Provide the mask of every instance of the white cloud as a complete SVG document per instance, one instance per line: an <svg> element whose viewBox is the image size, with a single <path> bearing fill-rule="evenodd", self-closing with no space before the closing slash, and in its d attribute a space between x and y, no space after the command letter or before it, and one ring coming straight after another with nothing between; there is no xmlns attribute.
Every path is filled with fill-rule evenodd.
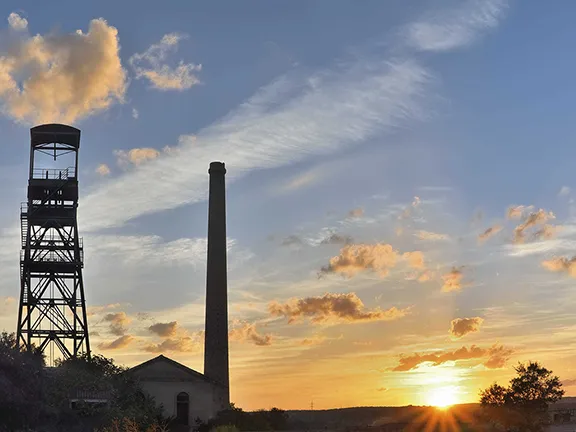
<svg viewBox="0 0 576 432"><path fill-rule="evenodd" d="M457 3L458 6L451 10L447 10L434 14L429 14L424 20L413 23L407 27L406 36L409 44L419 50L428 51L446 51L462 47L470 44L484 31L496 27L507 8L508 0L468 0Z"/></svg>
<svg viewBox="0 0 576 432"><path fill-rule="evenodd" d="M65 34L52 33L47 35L23 36L10 41L5 48L0 50L0 107L4 113L19 121L38 123L63 122L72 123L81 118L106 109L116 102L122 102L126 89L126 77L119 55L119 42L117 29L111 26L103 19L95 19L90 22L89 32L85 34L81 32ZM13 17L11 25L24 25Z"/></svg>
<svg viewBox="0 0 576 432"><path fill-rule="evenodd" d="M185 63L181 60L177 67L171 67L165 63L167 56L171 53L177 51L179 42L188 36L182 34L174 33L163 35L163 37L159 43L151 45L147 50L142 53L136 53L130 57L129 62L135 72L137 79L144 78L149 80L153 88L161 90L185 90L200 82L196 75L202 68L201 64Z"/></svg>
<svg viewBox="0 0 576 432"><path fill-rule="evenodd" d="M28 22L25 18L21 17L18 13L12 12L8 17L8 22L11 28L19 31L27 29L28 26Z"/></svg>
<svg viewBox="0 0 576 432"><path fill-rule="evenodd" d="M132 111L132 116L134 119L138 119L139 117L139 111L135 108L133 108Z"/></svg>
<svg viewBox="0 0 576 432"><path fill-rule="evenodd" d="M96 169L95 171L102 176L106 176L110 174L111 172L109 167L105 164L100 164Z"/></svg>
<svg viewBox="0 0 576 432"><path fill-rule="evenodd" d="M179 144L179 151L176 155L166 154L132 172L102 185L84 198L81 210L81 223L86 231L119 225L138 216L176 207L205 199L208 183L207 169L211 161L224 160L228 167L228 182L232 181L252 170L283 166L303 159L310 155L327 154L347 146L360 143L379 132L392 130L404 120L418 116L421 107L419 103L431 75L417 63L410 60L395 60L390 62L372 61L355 64L337 73L327 74L322 84L314 90L305 89L288 99L279 100L275 95L282 94L284 85L292 86L293 82L287 78L263 88L250 99L220 121L202 130L195 136L181 136ZM112 210L122 207L122 212Z"/></svg>

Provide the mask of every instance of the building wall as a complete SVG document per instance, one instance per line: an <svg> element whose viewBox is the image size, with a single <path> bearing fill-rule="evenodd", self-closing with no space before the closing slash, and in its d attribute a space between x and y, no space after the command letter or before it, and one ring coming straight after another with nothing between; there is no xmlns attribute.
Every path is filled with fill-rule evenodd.
<svg viewBox="0 0 576 432"><path fill-rule="evenodd" d="M155 399L158 404L162 404L165 416L176 417L176 397L181 392L186 392L189 396L189 410L188 425L194 425L197 418L206 421L215 415L218 410L213 401L213 388L207 383L185 381L175 382L149 381L140 381L142 389Z"/></svg>

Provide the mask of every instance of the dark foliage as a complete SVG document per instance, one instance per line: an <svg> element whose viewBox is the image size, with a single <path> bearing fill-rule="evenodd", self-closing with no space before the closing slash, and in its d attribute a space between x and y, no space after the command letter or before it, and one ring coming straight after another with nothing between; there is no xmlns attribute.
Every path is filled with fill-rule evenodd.
<svg viewBox="0 0 576 432"><path fill-rule="evenodd" d="M507 431L515 431L538 432L542 430L547 421L548 404L556 402L562 398L564 392L561 388L562 384L557 376L553 376L551 371L545 368L536 362L530 362L526 364L519 364L515 369L518 375L510 381L509 387L505 387L495 384L482 392L480 401L483 408L483 417L491 423L503 427Z"/></svg>
<svg viewBox="0 0 576 432"><path fill-rule="evenodd" d="M203 423L198 418L195 430L198 432L208 432L217 427L231 425L236 427L241 431L279 431L288 429L288 417L285 411L274 407L270 410L261 410L254 412L246 412L238 408L231 404L231 409L220 412L214 419L207 423Z"/></svg>

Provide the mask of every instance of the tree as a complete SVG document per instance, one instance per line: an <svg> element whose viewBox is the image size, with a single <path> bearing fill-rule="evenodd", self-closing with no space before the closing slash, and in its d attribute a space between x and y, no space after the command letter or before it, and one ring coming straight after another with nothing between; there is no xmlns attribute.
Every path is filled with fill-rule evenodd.
<svg viewBox="0 0 576 432"><path fill-rule="evenodd" d="M20 349L18 346L15 334L3 332L0 336L0 430L11 430L24 427L33 427L36 423L42 408L42 387L44 358L38 349L34 349L30 352Z"/></svg>
<svg viewBox="0 0 576 432"><path fill-rule="evenodd" d="M483 416L493 423L501 425L508 431L517 431L538 432L543 430L543 426L547 421L548 404L556 402L562 398L564 392L561 388L562 384L557 376L553 376L553 373L536 362L529 362L525 364L520 363L515 369L517 376L510 381L509 387L504 387L495 383L480 393L480 401L483 408Z"/></svg>

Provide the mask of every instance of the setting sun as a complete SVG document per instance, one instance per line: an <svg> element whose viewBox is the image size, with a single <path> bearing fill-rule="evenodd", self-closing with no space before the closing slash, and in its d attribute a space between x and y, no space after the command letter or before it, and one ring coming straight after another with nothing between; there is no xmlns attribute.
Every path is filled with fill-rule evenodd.
<svg viewBox="0 0 576 432"><path fill-rule="evenodd" d="M427 400L430 405L440 408L446 408L457 403L457 391L455 387L442 387L440 388L436 388L431 390L428 394Z"/></svg>

